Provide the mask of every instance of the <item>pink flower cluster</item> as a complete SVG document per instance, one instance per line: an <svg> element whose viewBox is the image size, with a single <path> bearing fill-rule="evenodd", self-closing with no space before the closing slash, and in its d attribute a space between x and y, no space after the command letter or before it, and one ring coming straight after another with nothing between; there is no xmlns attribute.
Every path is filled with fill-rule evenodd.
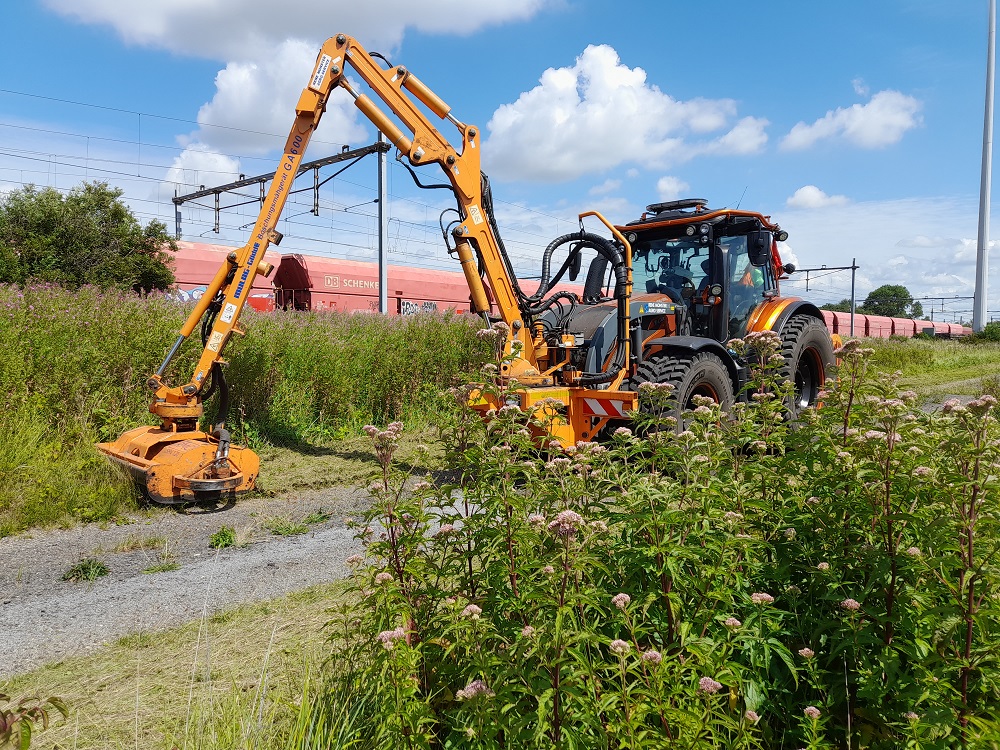
<svg viewBox="0 0 1000 750"><path fill-rule="evenodd" d="M565 510L558 513L554 521L548 524L548 530L556 535L569 538L575 535L577 530L581 528L584 524L584 520L582 516L574 511L569 510Z"/></svg>
<svg viewBox="0 0 1000 750"><path fill-rule="evenodd" d="M770 594L759 592L751 594L751 600L754 605L768 605L774 603L774 597Z"/></svg>
<svg viewBox="0 0 1000 750"><path fill-rule="evenodd" d="M470 701L481 697L488 698L495 696L494 691L490 689L484 681L480 679L472 680L464 689L457 690L456 696L459 700Z"/></svg>
<svg viewBox="0 0 1000 750"><path fill-rule="evenodd" d="M462 616L468 619L474 620L478 620L483 610L478 606L474 604L469 604L462 610Z"/></svg>
<svg viewBox="0 0 1000 750"><path fill-rule="evenodd" d="M628 594L620 593L611 598L612 604L619 609L624 611L631 601L631 597Z"/></svg>
<svg viewBox="0 0 1000 750"><path fill-rule="evenodd" d="M388 631L382 631L377 635L377 639L386 650L392 650L397 642L406 638L406 634L402 627L397 627L396 629Z"/></svg>
<svg viewBox="0 0 1000 750"><path fill-rule="evenodd" d="M722 689L723 685L717 681L707 676L699 679L699 691L706 694L714 694L718 692Z"/></svg>
<svg viewBox="0 0 1000 750"><path fill-rule="evenodd" d="M610 644L609 648L612 653L620 657L623 657L628 654L631 649L630 643L620 639L615 639Z"/></svg>

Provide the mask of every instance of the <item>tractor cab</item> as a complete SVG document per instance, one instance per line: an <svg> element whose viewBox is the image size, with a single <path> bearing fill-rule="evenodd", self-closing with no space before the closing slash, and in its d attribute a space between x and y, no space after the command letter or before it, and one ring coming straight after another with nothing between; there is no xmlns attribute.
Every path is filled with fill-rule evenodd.
<svg viewBox="0 0 1000 750"><path fill-rule="evenodd" d="M745 334L752 314L763 302L778 296L778 275L791 269L777 267L777 255L773 248L774 241L788 236L760 215L748 212L709 209L701 198L650 205L641 219L622 227L632 248L633 294L666 296L677 308L674 335L705 337L722 343Z"/></svg>

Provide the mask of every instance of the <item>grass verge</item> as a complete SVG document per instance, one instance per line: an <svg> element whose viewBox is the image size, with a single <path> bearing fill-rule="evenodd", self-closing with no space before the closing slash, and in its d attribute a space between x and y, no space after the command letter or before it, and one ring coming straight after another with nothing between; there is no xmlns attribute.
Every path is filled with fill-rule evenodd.
<svg viewBox="0 0 1000 750"><path fill-rule="evenodd" d="M983 391L983 381L996 373L1000 367L1000 344L992 342L980 342L972 343L960 340L922 339L870 339L865 341L865 346L875 349L871 361L884 372L902 371L902 384L914 390L927 400L939 400L950 395L980 395Z"/></svg>
<svg viewBox="0 0 1000 750"><path fill-rule="evenodd" d="M326 651L324 627L329 609L345 604L344 582L313 587L273 601L237 607L173 629L129 635L89 656L68 659L16 677L0 685L0 693L56 695L66 700L72 710L68 720L60 720L37 738L38 747L62 747L86 750L201 748L205 750L252 747L265 750L282 748L286 735L294 732L307 674L317 675Z"/></svg>

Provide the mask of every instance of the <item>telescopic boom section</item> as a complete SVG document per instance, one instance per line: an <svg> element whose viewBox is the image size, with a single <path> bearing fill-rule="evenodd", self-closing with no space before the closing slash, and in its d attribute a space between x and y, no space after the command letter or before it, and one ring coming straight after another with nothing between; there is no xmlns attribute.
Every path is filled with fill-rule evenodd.
<svg viewBox="0 0 1000 750"><path fill-rule="evenodd" d="M268 274L272 266L262 261L270 244L280 242L281 236L276 227L309 142L324 112L329 90L315 90L316 76L300 98L295 120L285 144L281 159L253 229L250 241L229 257L229 266L221 269L183 326L177 344L159 370L150 380L150 387L157 391L157 399L150 410L169 419L175 404L189 406L203 387L214 363L220 360L222 350L233 333L243 333L236 325L258 273ZM167 387L162 380L163 373L179 343L191 335L212 300L220 290L224 291L225 299L210 331L204 349L189 383L178 387Z"/></svg>
<svg viewBox="0 0 1000 750"><path fill-rule="evenodd" d="M414 167L437 163L448 177L462 211L462 222L453 232L459 257L469 285L476 312L488 312L489 303L475 256L476 249L482 262L482 270L501 316L511 329L511 340L520 339L522 346L519 356L524 367L535 367L537 363L530 333L524 325L513 281L483 206L480 148L480 131L474 126L462 123L451 114L451 108L415 76L402 66L383 67L351 36L340 34L328 40L321 49L311 85L304 91L298 107L299 111L313 107L313 98L324 96L334 86L341 86L353 97L356 105ZM439 118L450 121L462 135L460 152L430 122L411 95ZM404 125L406 132L367 95L355 90L345 76L347 63Z"/></svg>

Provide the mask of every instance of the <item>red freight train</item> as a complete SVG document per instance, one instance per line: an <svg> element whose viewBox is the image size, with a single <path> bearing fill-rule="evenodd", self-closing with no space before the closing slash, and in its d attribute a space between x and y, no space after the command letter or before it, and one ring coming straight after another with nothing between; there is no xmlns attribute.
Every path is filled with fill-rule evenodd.
<svg viewBox="0 0 1000 750"><path fill-rule="evenodd" d="M854 317L854 337L887 338L893 336L912 337L923 334L946 338L956 338L972 334L972 329L958 324L860 314L856 313ZM823 311L824 319L830 331L846 338L851 336L851 313Z"/></svg>
<svg viewBox="0 0 1000 750"><path fill-rule="evenodd" d="M258 310L267 311L278 309L310 310L378 311L378 264L295 254L268 253L267 260L277 267L269 279L257 276L247 303ZM388 271L388 296L390 313L409 314L422 311L445 311L468 312L470 304L468 286L461 271L443 271L390 265ZM233 248L209 244L180 241L175 258L175 271L178 289L184 298L198 298ZM854 330L856 337L887 338L891 336L912 337L926 332L941 337L956 337L971 334L970 328L955 324L855 314ZM846 338L850 335L850 313L823 311L824 318L830 331ZM521 287L528 293L533 292L538 282L524 282ZM569 291L583 291L569 285Z"/></svg>
<svg viewBox="0 0 1000 750"><path fill-rule="evenodd" d="M256 277L248 303L260 312L279 309L298 310L377 311L379 306L378 264L297 254L268 253L266 260L276 267L270 278ZM468 312L470 308L469 288L463 273L390 265L388 269L388 306L391 314L411 314L423 311L442 311ZM183 299L198 299L232 248L208 244L179 241L174 261L177 288ZM537 287L537 281L521 281L521 288L530 295ZM582 286L566 285L566 290L583 294Z"/></svg>

